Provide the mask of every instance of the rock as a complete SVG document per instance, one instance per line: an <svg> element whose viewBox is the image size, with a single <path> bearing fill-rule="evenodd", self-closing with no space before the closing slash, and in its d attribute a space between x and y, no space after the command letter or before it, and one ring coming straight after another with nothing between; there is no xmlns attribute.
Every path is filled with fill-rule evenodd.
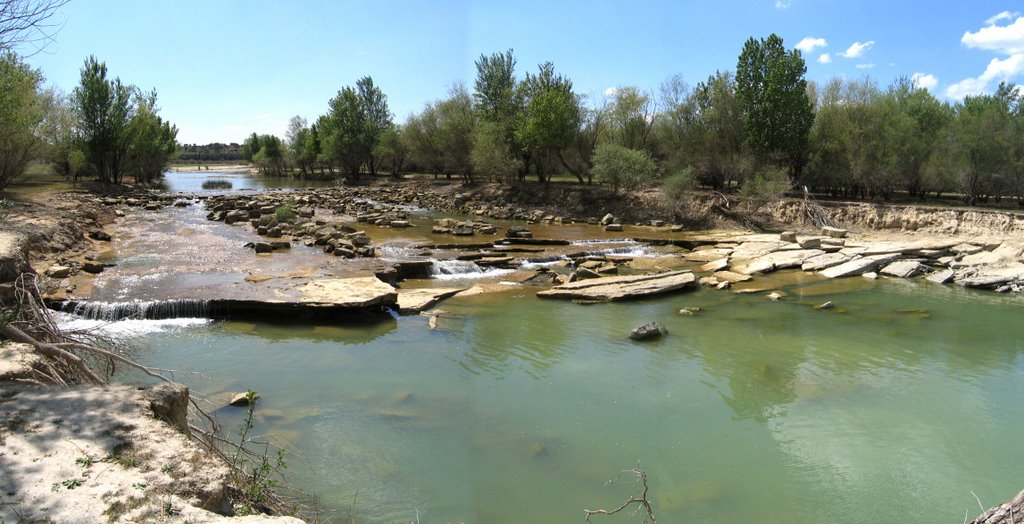
<svg viewBox="0 0 1024 524"><path fill-rule="evenodd" d="M817 306L816 305L816 309L822 310L829 309L833 308L833 304L830 300L826 302L821 304Z"/></svg>
<svg viewBox="0 0 1024 524"><path fill-rule="evenodd" d="M712 272L719 271L723 270L729 267L729 260L727 257L711 261L706 264L702 265L699 269L702 271Z"/></svg>
<svg viewBox="0 0 1024 524"><path fill-rule="evenodd" d="M693 316L702 310L700 307L694 307L684 307L679 310L679 314L689 316Z"/></svg>
<svg viewBox="0 0 1024 524"><path fill-rule="evenodd" d="M441 301L465 290L465 288L424 288L420 289L404 289L398 290L398 296L397 300L399 313L405 315L418 313L431 307Z"/></svg>
<svg viewBox="0 0 1024 524"><path fill-rule="evenodd" d="M953 246L948 250L954 253L965 255L972 255L984 251L983 247L967 243L963 243Z"/></svg>
<svg viewBox="0 0 1024 524"><path fill-rule="evenodd" d="M662 220L655 219L650 222L651 226L656 227L663 227L666 223Z"/></svg>
<svg viewBox="0 0 1024 524"><path fill-rule="evenodd" d="M29 238L21 234L8 231L0 231L0 282L11 282L15 280L23 273L33 273L32 269L29 263Z"/></svg>
<svg viewBox="0 0 1024 524"><path fill-rule="evenodd" d="M746 266L735 269L739 273L747 274L760 273L766 273L783 269L801 267L804 261L811 258L825 254L822 250L808 250L800 249L798 250L783 250L770 253L748 263Z"/></svg>
<svg viewBox="0 0 1024 524"><path fill-rule="evenodd" d="M805 271L818 271L842 264L850 259L850 257L841 253L828 253L806 259L800 267Z"/></svg>
<svg viewBox="0 0 1024 524"><path fill-rule="evenodd" d="M600 221L600 225L602 225L606 226L615 222L615 218L611 213L607 213Z"/></svg>
<svg viewBox="0 0 1024 524"><path fill-rule="evenodd" d="M882 274L900 278L911 278L927 271L927 267L915 260L903 260L894 262L885 266L880 272Z"/></svg>
<svg viewBox="0 0 1024 524"><path fill-rule="evenodd" d="M785 242L796 243L797 241L797 233L792 231L787 231L781 233L779 237L781 241Z"/></svg>
<svg viewBox="0 0 1024 524"><path fill-rule="evenodd" d="M733 283L744 282L752 280L752 276L745 274L737 273L729 271L719 271L713 274L714 278L721 282L728 282Z"/></svg>
<svg viewBox="0 0 1024 524"><path fill-rule="evenodd" d="M878 277L878 273L874 272L867 272L862 275L862 277L871 280L876 280Z"/></svg>
<svg viewBox="0 0 1024 524"><path fill-rule="evenodd" d="M393 228L407 228L413 226L406 220L392 220L389 225Z"/></svg>
<svg viewBox="0 0 1024 524"><path fill-rule="evenodd" d="M166 422L186 435L190 435L187 418L189 402L189 388L182 386L164 384L150 389L143 394L150 402L150 407L155 417ZM243 393L243 401L248 402Z"/></svg>
<svg viewBox="0 0 1024 524"><path fill-rule="evenodd" d="M888 263L896 259L900 256L898 253L891 253L853 258L847 262L829 268L821 271L822 275L828 278L836 278L860 275L872 271L878 267Z"/></svg>
<svg viewBox="0 0 1024 524"><path fill-rule="evenodd" d="M95 240L102 241L111 241L111 236L103 230L94 230L89 233L89 237Z"/></svg>
<svg viewBox="0 0 1024 524"><path fill-rule="evenodd" d="M46 276L57 279L61 279L69 277L71 273L71 268L67 266L59 265L53 265L48 268L45 272Z"/></svg>
<svg viewBox="0 0 1024 524"><path fill-rule="evenodd" d="M941 284L946 284L954 281L955 271L950 269L945 270L935 271L926 277L926 280L936 283Z"/></svg>
<svg viewBox="0 0 1024 524"><path fill-rule="evenodd" d="M822 230L822 234L831 238L839 239L846 238L848 234L848 230L838 228L830 227L824 227Z"/></svg>
<svg viewBox="0 0 1024 524"><path fill-rule="evenodd" d="M537 296L549 298L583 299L612 301L629 299L682 290L692 287L697 278L689 271L672 271L663 273L642 275L609 277L603 277L565 284L553 287L549 290L538 292Z"/></svg>
<svg viewBox="0 0 1024 524"><path fill-rule="evenodd" d="M822 243L822 239L818 237L810 237L803 239L799 240L798 245L803 249L817 249L821 248Z"/></svg>
<svg viewBox="0 0 1024 524"><path fill-rule="evenodd" d="M724 258L728 258L733 251L733 248L714 248L692 251L684 256L685 260L693 262L710 262Z"/></svg>
<svg viewBox="0 0 1024 524"><path fill-rule="evenodd" d="M298 300L308 306L319 306L335 308L353 308L364 309L373 306L388 306L396 303L398 295L393 287L375 277L366 277L344 278L315 280L295 289L302 295Z"/></svg>
<svg viewBox="0 0 1024 524"><path fill-rule="evenodd" d="M270 243L273 250L287 250L291 249L291 243L287 241L275 241Z"/></svg>
<svg viewBox="0 0 1024 524"><path fill-rule="evenodd" d="M623 227L621 224L617 223L613 223L605 225L604 230L608 232L619 232L623 231Z"/></svg>
<svg viewBox="0 0 1024 524"><path fill-rule="evenodd" d="M684 227L681 225L674 225L670 227L670 232L676 233L684 231Z"/></svg>
<svg viewBox="0 0 1024 524"><path fill-rule="evenodd" d="M668 331L661 327L656 322L652 322L638 327L633 330L632 331L629 336L632 340L650 340L659 338Z"/></svg>
<svg viewBox="0 0 1024 524"><path fill-rule="evenodd" d="M250 401L249 396L247 392L240 393L234 394L228 403L230 406L241 407L246 407L250 406ZM256 393L252 398L252 403L254 403L261 398Z"/></svg>
<svg viewBox="0 0 1024 524"><path fill-rule="evenodd" d="M271 253L273 250L273 245L269 243L265 242L256 242L253 246L256 253Z"/></svg>
<svg viewBox="0 0 1024 524"><path fill-rule="evenodd" d="M89 261L82 264L81 270L87 273L94 274L98 274L105 270L105 265Z"/></svg>
<svg viewBox="0 0 1024 524"><path fill-rule="evenodd" d="M774 302L774 301L778 301L783 297L777 292L772 292L767 295L768 299Z"/></svg>
<svg viewBox="0 0 1024 524"><path fill-rule="evenodd" d="M475 234L475 231L471 224L465 223L458 223L452 230L452 234L456 236L471 236Z"/></svg>
<svg viewBox="0 0 1024 524"><path fill-rule="evenodd" d="M1007 284L1024 282L1024 264L1020 263L1014 263L1001 266L989 266L971 269L966 271L962 275L958 273L955 278L955 284L963 286L977 288L994 289Z"/></svg>

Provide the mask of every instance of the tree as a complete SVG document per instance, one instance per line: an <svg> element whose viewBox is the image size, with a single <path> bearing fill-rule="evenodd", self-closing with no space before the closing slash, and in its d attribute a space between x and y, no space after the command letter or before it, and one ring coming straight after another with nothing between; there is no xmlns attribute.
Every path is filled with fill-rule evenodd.
<svg viewBox="0 0 1024 524"><path fill-rule="evenodd" d="M393 126L393 116L388 109L387 98L381 89L375 86L371 77L367 75L356 82L360 103L365 116L365 139L368 143L371 152L378 142L382 134ZM376 159L371 153L366 160L371 174L376 174Z"/></svg>
<svg viewBox="0 0 1024 524"><path fill-rule="evenodd" d="M956 124L951 159L965 203L972 205L985 200L994 195L1001 195L1013 190L1013 182L1019 169L1019 158L1021 95L1019 89L1013 84L1001 83L994 95L967 96L956 108Z"/></svg>
<svg viewBox="0 0 1024 524"><path fill-rule="evenodd" d="M300 170L303 175L312 169L312 165L315 160L315 155L311 156L304 154L306 145L310 131L306 119L298 115L290 118L288 129L286 135L286 144L289 155L294 161L294 163Z"/></svg>
<svg viewBox="0 0 1024 524"><path fill-rule="evenodd" d="M730 72L718 72L703 82L698 84L692 94L690 103L695 113L689 143L693 147L692 152L693 165L697 168L697 178L704 184L718 189L731 182L742 180L748 164L744 143L743 113L736 96L736 83Z"/></svg>
<svg viewBox="0 0 1024 524"><path fill-rule="evenodd" d="M648 139L654 119L655 108L651 96L635 87L621 87L616 89L608 113L611 136L615 143L629 149L646 149Z"/></svg>
<svg viewBox="0 0 1024 524"><path fill-rule="evenodd" d="M524 85L526 105L516 131L516 137L526 150L532 150L540 154L555 154L563 166L583 183L582 173L566 161L563 151L570 146L579 131L581 120L581 110L579 99L572 89L572 82L567 78L554 72L553 64L546 62L539 67L539 73L535 76L527 73Z"/></svg>
<svg viewBox="0 0 1024 524"><path fill-rule="evenodd" d="M466 182L472 182L474 166L471 156L474 145L474 133L477 123L477 116L474 110L472 97L460 82L452 87L447 98L440 101L436 104L437 127L437 136L431 141L439 146L443 173L449 174L461 174Z"/></svg>
<svg viewBox="0 0 1024 524"><path fill-rule="evenodd" d="M37 127L43 119L44 113L41 107L38 88L42 80L41 74L24 63L14 53L7 52L0 54L0 189L4 188L14 179L23 174L28 163L38 152L41 141L37 133Z"/></svg>
<svg viewBox="0 0 1024 524"><path fill-rule="evenodd" d="M402 138L403 130L401 126L392 126L381 134L373 150L373 155L378 166L388 170L394 176L400 176L405 165L408 154L406 143Z"/></svg>
<svg viewBox="0 0 1024 524"><path fill-rule="evenodd" d="M169 160L174 154L177 148L176 138L178 130L175 126L159 117L156 102L157 96L155 91L147 94L137 96L136 109L128 128L128 147L126 159L126 171L134 176L136 183L151 183L162 176Z"/></svg>
<svg viewBox="0 0 1024 524"><path fill-rule="evenodd" d="M17 47L26 44L33 46L36 52L42 51L53 38L53 34L60 28L55 24L48 23L50 19L59 8L66 4L70 0L0 0L0 51L10 51Z"/></svg>
<svg viewBox="0 0 1024 524"><path fill-rule="evenodd" d="M788 51L783 47L783 39L773 33L765 39L757 40L751 38L747 40L740 55L736 71L737 97L744 112L744 127L747 141L754 153L758 165L772 161L788 166L790 178L796 181L806 163L808 136L815 117L807 92L807 84L805 79L806 65L799 50Z"/></svg>
<svg viewBox="0 0 1024 524"><path fill-rule="evenodd" d="M592 170L598 181L612 185L614 193L618 193L620 188L630 192L651 182L657 177L657 167L654 161L646 151L631 149L617 144L605 143L597 146L594 155L594 165Z"/></svg>
<svg viewBox="0 0 1024 524"><path fill-rule="evenodd" d="M255 155L260 149L261 147L259 136L254 132L244 140L242 146L241 151L243 158L246 162L252 162Z"/></svg>
<svg viewBox="0 0 1024 524"><path fill-rule="evenodd" d="M333 161L341 165L347 175L353 178L357 178L361 168L368 160L373 144L367 132L369 127L368 118L358 92L347 85L329 103L329 111L322 122L320 130L324 154Z"/></svg>
<svg viewBox="0 0 1024 524"><path fill-rule="evenodd" d="M122 83L120 79L107 80L107 65L98 61L93 55L86 59L81 72L80 85L75 88L72 97L79 121L79 134L86 160L101 182L106 184L122 182L122 163L127 152L128 144L127 136L129 124L134 116L134 108L131 102L134 88Z"/></svg>
<svg viewBox="0 0 1024 524"><path fill-rule="evenodd" d="M482 120L474 127L471 155L472 166L474 170L500 181L512 180L517 173L521 172L522 162L514 156L507 141L503 128L497 123L487 120Z"/></svg>
<svg viewBox="0 0 1024 524"><path fill-rule="evenodd" d="M44 156L52 162L57 173L74 182L86 164L84 154L78 147L77 128L77 118L71 101L65 93L55 88L50 88L40 93L39 102L43 111L43 120L39 127L39 135L45 144L46 148Z"/></svg>
<svg viewBox="0 0 1024 524"><path fill-rule="evenodd" d="M520 179L524 176L529 163L529 157L525 162L518 157L524 152L516 140L515 134L522 111L523 99L515 74L516 61L510 48L504 53L494 53L490 56L482 55L475 63L477 74L474 85L475 106L482 122L488 122L487 126L474 134L474 165L484 167L483 171L502 179L506 179L504 172L510 166L517 166ZM494 151L482 151L483 147L495 147Z"/></svg>
<svg viewBox="0 0 1024 524"><path fill-rule="evenodd" d="M953 118L952 108L938 100L926 89L916 85L907 77L898 78L889 89L889 96L893 98L898 112L909 121L908 134L902 142L897 159L901 182L911 196L917 196L923 199L927 190L931 188L925 170L931 158L935 153L942 137Z"/></svg>

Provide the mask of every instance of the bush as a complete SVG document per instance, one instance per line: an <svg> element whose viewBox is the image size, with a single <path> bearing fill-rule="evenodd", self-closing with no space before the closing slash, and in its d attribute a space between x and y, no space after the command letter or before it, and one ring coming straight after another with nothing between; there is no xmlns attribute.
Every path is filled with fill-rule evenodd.
<svg viewBox="0 0 1024 524"><path fill-rule="evenodd" d="M791 186L786 169L781 168L765 169L743 184L741 192L749 211L756 212L769 203L782 199Z"/></svg>
<svg viewBox="0 0 1024 524"><path fill-rule="evenodd" d="M211 180L207 180L202 183L202 189L206 190L227 189L231 189L233 186L232 182L228 180L218 179L213 179Z"/></svg>
<svg viewBox="0 0 1024 524"><path fill-rule="evenodd" d="M639 188L649 183L655 179L657 174L657 168L654 161L647 152L628 148L613 144L601 144L596 148L593 158L592 174L596 177L599 182L611 184L614 192L618 193L620 187L628 192Z"/></svg>
<svg viewBox="0 0 1024 524"><path fill-rule="evenodd" d="M663 189L665 197L671 202L677 201L683 197L697 186L697 177L693 168L689 166L679 171L674 173L666 178L663 184Z"/></svg>
<svg viewBox="0 0 1024 524"><path fill-rule="evenodd" d="M290 199L283 204L275 209L275 218L278 223L291 223L295 221L297 216L294 210L294 200Z"/></svg>

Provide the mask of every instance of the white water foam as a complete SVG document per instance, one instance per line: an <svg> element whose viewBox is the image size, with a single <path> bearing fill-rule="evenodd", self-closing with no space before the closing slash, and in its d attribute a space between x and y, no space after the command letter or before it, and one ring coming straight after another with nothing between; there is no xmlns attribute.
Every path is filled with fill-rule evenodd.
<svg viewBox="0 0 1024 524"><path fill-rule="evenodd" d="M451 260L436 260L432 262L430 272L431 278L439 280L455 280L478 279L488 278L502 276L515 272L511 269L491 268L482 268L471 261Z"/></svg>
<svg viewBox="0 0 1024 524"><path fill-rule="evenodd" d="M82 318L68 313L53 312L53 317L57 324L62 330L94 333L116 339L122 339L138 337L155 333L174 331L208 325L212 321L204 318L179 318L155 320L139 319L133 319L114 321L95 320Z"/></svg>

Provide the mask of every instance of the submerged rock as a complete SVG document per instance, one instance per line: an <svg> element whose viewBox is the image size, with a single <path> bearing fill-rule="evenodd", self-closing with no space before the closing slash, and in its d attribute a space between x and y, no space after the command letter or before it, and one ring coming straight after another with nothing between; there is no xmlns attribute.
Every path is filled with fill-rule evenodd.
<svg viewBox="0 0 1024 524"><path fill-rule="evenodd" d="M681 290L691 287L697 280L692 272L683 270L655 274L628 276L606 277L595 278L556 286L549 290L538 292L539 297L610 301L622 300Z"/></svg>

